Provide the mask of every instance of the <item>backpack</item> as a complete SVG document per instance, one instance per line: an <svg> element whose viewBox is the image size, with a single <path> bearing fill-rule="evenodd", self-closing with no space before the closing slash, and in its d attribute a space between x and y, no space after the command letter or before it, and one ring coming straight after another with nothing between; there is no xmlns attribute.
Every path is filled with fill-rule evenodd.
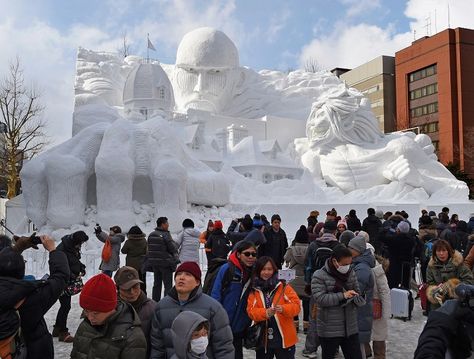
<svg viewBox="0 0 474 359"><path fill-rule="evenodd" d="M313 273L317 270L323 268L326 262L326 260L330 258L333 252L331 248L325 247L320 247L315 251L315 255L313 259L312 265L312 269Z"/></svg>
<svg viewBox="0 0 474 359"><path fill-rule="evenodd" d="M102 251L102 259L105 263L109 262L112 256L112 246L109 238L108 237L105 241Z"/></svg>
<svg viewBox="0 0 474 359"><path fill-rule="evenodd" d="M219 258L214 258L211 262L208 268L204 281L203 286L203 292L209 295L211 295L212 290L214 286L214 283L221 266L228 262L227 259ZM223 278L221 290L221 294L225 291L231 282L234 276L235 272L235 265L229 262L229 267Z"/></svg>

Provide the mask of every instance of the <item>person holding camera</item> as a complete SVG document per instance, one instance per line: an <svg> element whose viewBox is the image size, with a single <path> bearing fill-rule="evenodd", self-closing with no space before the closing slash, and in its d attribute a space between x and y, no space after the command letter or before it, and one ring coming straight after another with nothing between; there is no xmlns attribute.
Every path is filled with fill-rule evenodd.
<svg viewBox="0 0 474 359"><path fill-rule="evenodd" d="M7 358L9 354L12 358L23 357L30 359L54 359L54 351L52 337L48 330L44 317L57 300L65 288L70 276L68 261L65 253L57 250L53 239L47 235L39 236L19 237L14 246L3 249L0 254L0 340L16 344L6 347L11 350L8 354L2 353L2 357ZM43 280L33 281L27 281L23 279L25 275L25 261L21 253L28 248L36 248L40 242L48 253L49 251L49 277Z"/></svg>
<svg viewBox="0 0 474 359"><path fill-rule="evenodd" d="M120 227L116 225L111 227L108 234L101 229L100 225L97 224L95 228L95 233L97 238L107 246L107 241L109 241L111 246L111 257L106 261L102 255L102 261L99 268L102 272L110 277L112 277L113 272L118 270L120 266L120 253L121 243L125 241L125 236L122 232Z"/></svg>

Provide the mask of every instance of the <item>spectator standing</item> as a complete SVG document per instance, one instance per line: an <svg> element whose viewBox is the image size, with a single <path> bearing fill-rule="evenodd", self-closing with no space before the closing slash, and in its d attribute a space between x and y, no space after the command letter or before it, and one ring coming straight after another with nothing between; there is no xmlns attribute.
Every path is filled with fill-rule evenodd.
<svg viewBox="0 0 474 359"><path fill-rule="evenodd" d="M344 220L346 219L342 219L338 221L337 226L336 239L337 237L338 241L341 235L344 231L348 230L346 221Z"/></svg>
<svg viewBox="0 0 474 359"><path fill-rule="evenodd" d="M362 226L359 218L357 217L355 209L351 209L346 219L347 227L347 229L353 232L358 231L362 230Z"/></svg>
<svg viewBox="0 0 474 359"><path fill-rule="evenodd" d="M86 266L80 261L81 257L81 247L88 239L88 237L84 231L78 231L65 236L61 239L61 243L57 246L56 250L64 252L66 255L68 262L70 274L68 284L74 284L75 281L85 275L86 271ZM58 337L59 341L68 343L72 343L73 339L67 327L67 320L69 312L71 308L71 295L65 292L63 292L59 298L60 307L57 314L55 323L52 334L53 337Z"/></svg>
<svg viewBox="0 0 474 359"><path fill-rule="evenodd" d="M315 227L318 222L319 211L315 210L314 210L310 212L310 214L307 219L307 227L310 228L315 228Z"/></svg>
<svg viewBox="0 0 474 359"><path fill-rule="evenodd" d="M474 213L471 213L469 217L469 220L467 224L467 232L470 234L474 233Z"/></svg>
<svg viewBox="0 0 474 359"><path fill-rule="evenodd" d="M281 269L284 261L284 257L288 246L288 242L287 237L285 231L281 227L281 219L278 214L274 214L271 218L271 227L265 230L264 235L266 239L266 242L260 245L258 249L258 253L259 257L264 256L268 256L273 258L278 268Z"/></svg>
<svg viewBox="0 0 474 359"><path fill-rule="evenodd" d="M175 276L175 285L169 293L158 304L152 321L151 340L151 350L150 359L164 358L171 358L175 352L175 348L173 344L173 336L171 330L173 322L180 313L187 311L197 313L209 321L209 331L210 344L207 348L206 352L207 358L226 359L234 359L234 349L232 345L232 333L229 324L229 320L223 307L215 300L202 292L201 283L201 271L198 265L194 262L184 262L177 268Z"/></svg>
<svg viewBox="0 0 474 359"><path fill-rule="evenodd" d="M371 245L375 248L375 253L379 254L382 251L381 244L378 239L379 235L382 231L382 223L380 219L376 216L374 208L367 208L367 217L363 221L362 226L362 230L368 233L369 235Z"/></svg>
<svg viewBox="0 0 474 359"><path fill-rule="evenodd" d="M148 264L152 267L154 275L154 282L152 298L157 302L161 299L162 289L163 284L165 290L164 295L166 296L172 287L172 277L178 262L178 252L176 244L173 240L169 231L168 232L169 226L168 219L165 217L159 217L156 222L158 227L148 236Z"/></svg>
<svg viewBox="0 0 474 359"><path fill-rule="evenodd" d="M142 270L146 256L147 252L147 245L145 233L137 226L132 226L127 234L127 239L122 247L121 252L126 255L126 266L134 268L138 272L141 283L141 288L146 294L146 272Z"/></svg>
<svg viewBox="0 0 474 359"><path fill-rule="evenodd" d="M216 220L214 224L214 230L209 236L205 245L206 252L208 255L208 263L217 258L226 259L228 254L230 250L230 242L225 234L222 229L223 225L220 220Z"/></svg>
<svg viewBox="0 0 474 359"><path fill-rule="evenodd" d="M146 340L140 325L140 320L137 314L130 304L117 300L117 288L111 278L102 273L89 279L84 286L78 302L83 309L84 318L77 330L71 354L72 359L94 358L99 359L145 359L147 346Z"/></svg>
<svg viewBox="0 0 474 359"><path fill-rule="evenodd" d="M253 221L250 216L246 215L245 217L232 220L231 224L229 226L226 234L232 245L234 246L245 238L253 228Z"/></svg>
<svg viewBox="0 0 474 359"><path fill-rule="evenodd" d="M193 261L199 264L199 248L200 244L199 239L200 234L199 230L194 228L194 223L191 219L187 218L182 223L183 230L178 234L176 242L178 247L179 261L182 263L189 261Z"/></svg>
<svg viewBox="0 0 474 359"><path fill-rule="evenodd" d="M120 251L121 243L125 240L125 236L119 226L114 226L110 227L108 234L103 231L100 226L96 226L95 231L96 236L100 241L104 243L109 240L112 247L112 254L110 259L106 262L102 259L99 269L105 274L112 278L113 272L117 270L120 266Z"/></svg>

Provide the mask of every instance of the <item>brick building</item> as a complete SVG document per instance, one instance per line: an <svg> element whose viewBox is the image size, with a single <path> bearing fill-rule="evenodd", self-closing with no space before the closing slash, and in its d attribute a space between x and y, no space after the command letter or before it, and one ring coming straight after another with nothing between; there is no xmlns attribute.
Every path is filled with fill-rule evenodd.
<svg viewBox="0 0 474 359"><path fill-rule="evenodd" d="M415 41L408 47L397 52L395 56L397 123L398 130L414 127L418 127L421 133L425 133L430 136L436 149L440 161L445 164L449 162L459 163L462 169L472 176L474 175L474 30L460 28L448 29L430 37L425 37Z"/></svg>

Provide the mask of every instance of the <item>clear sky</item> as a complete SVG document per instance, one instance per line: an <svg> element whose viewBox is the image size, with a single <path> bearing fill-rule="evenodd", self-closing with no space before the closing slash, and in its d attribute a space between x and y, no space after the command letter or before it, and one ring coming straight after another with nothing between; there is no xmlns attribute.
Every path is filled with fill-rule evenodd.
<svg viewBox="0 0 474 359"><path fill-rule="evenodd" d="M0 59L0 75L7 71L8 61L19 55L25 70L25 77L41 89L46 110L45 114L50 124L49 131L55 144L71 136L76 48L80 46L94 50L115 51L119 48L125 32L133 54L146 55L146 33L158 51L151 55L164 63L173 63L179 41L185 33L199 26L211 26L224 31L236 44L239 50L241 64L255 69L276 69L284 71L303 67L307 59L315 59L323 70L338 67L355 67L380 55L391 55L410 44L413 39L445 30L448 25L448 3L451 27L474 28L474 0L250 0L212 0L206 1L184 0L45 0L39 1L13 0L0 0L0 45L3 53Z"/></svg>

